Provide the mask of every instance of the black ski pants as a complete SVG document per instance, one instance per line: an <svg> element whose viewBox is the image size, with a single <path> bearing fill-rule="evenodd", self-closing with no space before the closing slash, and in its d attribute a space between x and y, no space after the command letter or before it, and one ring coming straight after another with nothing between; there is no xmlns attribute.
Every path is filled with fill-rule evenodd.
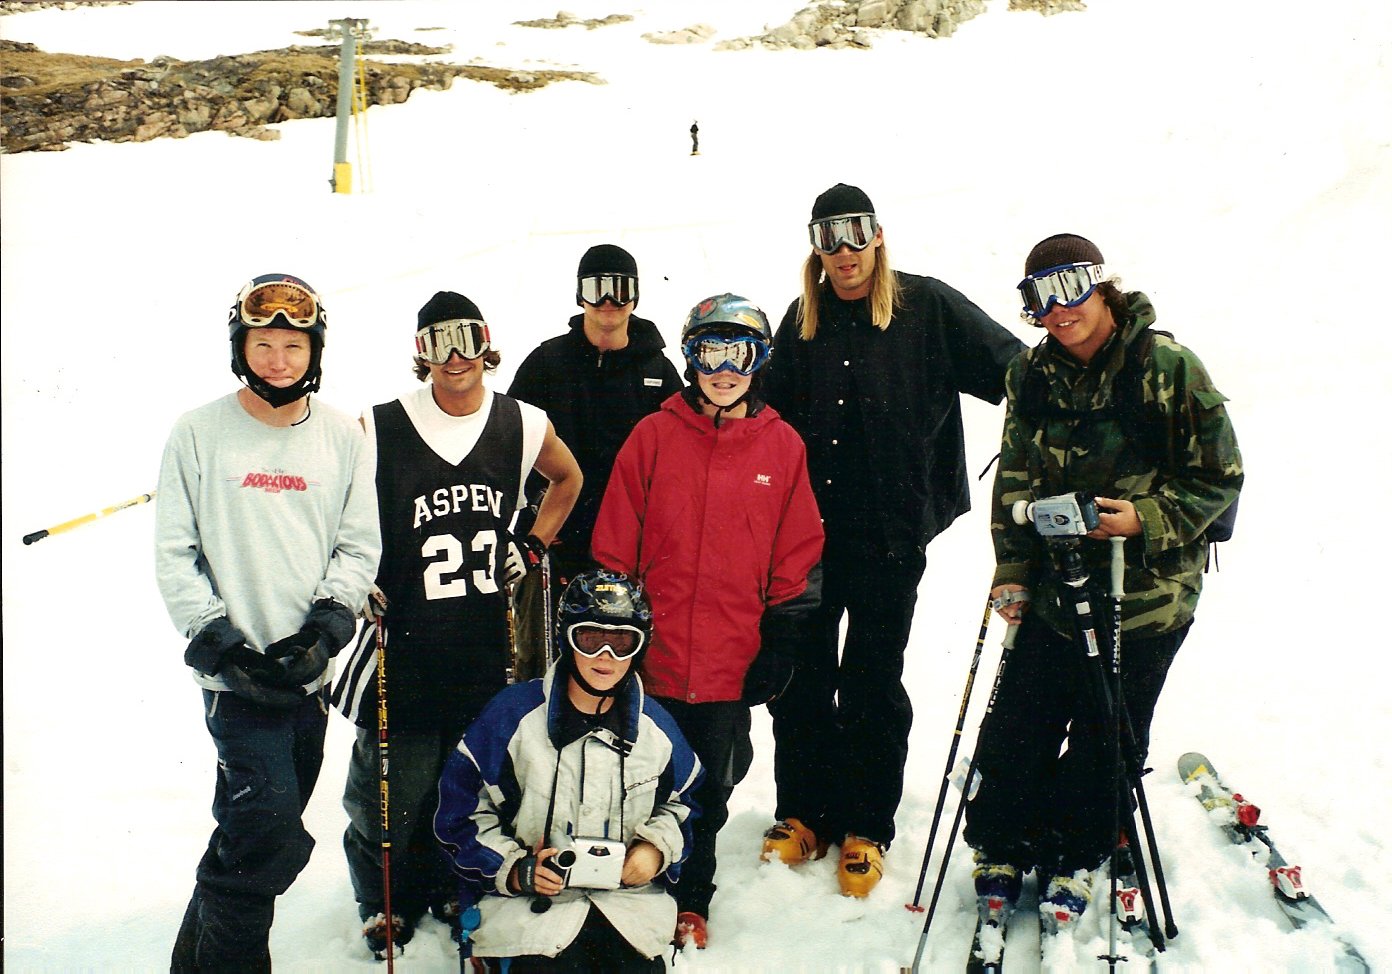
<svg viewBox="0 0 1392 974"><path fill-rule="evenodd" d="M752 762L751 709L740 701L693 703L663 697L658 700L671 715L704 768L705 778L692 795L701 812L692 822L693 842L682 868L680 880L673 891L680 912L693 912L708 919L711 900L716 889L713 879L716 869L716 846L718 833L728 819L728 801L736 785L745 778Z"/></svg>
<svg viewBox="0 0 1392 974"><path fill-rule="evenodd" d="M444 903L457 895L457 882L435 837L433 823L438 803L438 782L444 762L461 737L456 732L432 731L392 731L389 735L388 805L390 810L392 902L393 912L413 925L432 903ZM350 876L362 920L384 912L384 891L382 877L380 760L377 730L357 729L342 802L350 821L342 837Z"/></svg>
<svg viewBox="0 0 1392 974"><path fill-rule="evenodd" d="M993 713L984 720L979 757L980 785L967 807L965 840L991 862L1008 863L1025 870L1037 866L1049 876L1098 867L1117 841L1113 817L1120 791L1113 777L1111 716L1100 712L1094 691L1095 666L1100 665L1110 681L1110 648L1103 632L1099 634L1103 650L1097 663L1089 659L1077 638L1060 635L1028 613L1006 663ZM1169 667L1188 632L1189 624L1168 634L1122 638L1122 692L1143 760L1155 707Z"/></svg>
<svg viewBox="0 0 1392 974"><path fill-rule="evenodd" d="M576 938L556 956L527 955L511 958L507 968L509 974L650 974L659 974L667 969L661 956L646 959L615 929L602 912L592 906ZM484 958L484 968L491 973L503 971L503 959ZM470 970L465 961L460 969Z"/></svg>
<svg viewBox="0 0 1392 974"><path fill-rule="evenodd" d="M212 814L217 824L197 868L195 888L179 930L171 959L171 971L270 971L269 934L273 919L275 897L285 892L308 862L315 843L300 819L316 784L322 762L328 708L322 692L310 696L293 712L272 711L228 692L204 691L205 722L219 752Z"/></svg>
<svg viewBox="0 0 1392 974"><path fill-rule="evenodd" d="M839 842L847 832L888 846L895 834L894 817L901 798L912 713L910 698L902 683L904 656L925 561L921 550L903 562L880 561L881 568L869 573L865 557L824 557L823 586L820 606L808 618L798 640L801 652L792 681L781 697L768 706L773 718L778 819L796 817L828 842ZM846 624L844 647L840 638L843 616Z"/></svg>

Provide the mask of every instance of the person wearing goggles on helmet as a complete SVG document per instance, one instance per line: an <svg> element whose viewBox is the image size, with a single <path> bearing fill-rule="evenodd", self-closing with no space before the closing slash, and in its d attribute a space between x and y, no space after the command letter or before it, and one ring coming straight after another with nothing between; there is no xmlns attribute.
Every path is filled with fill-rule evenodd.
<svg viewBox="0 0 1392 974"><path fill-rule="evenodd" d="M1099 524L1080 541L1077 551L1093 580L1109 578L1114 538L1123 538L1124 576L1120 620L1098 619L1101 633L1121 632L1121 693L1137 755L1143 762L1153 713L1167 672L1194 620L1206 558L1206 529L1234 503L1243 481L1240 451L1221 396L1194 352L1152 328L1157 313L1140 291L1125 292L1105 273L1102 253L1093 242L1075 234L1055 234L1031 249L1019 285L1026 318L1047 332L1044 340L1011 363L1006 379L1008 406L992 499L991 531L997 559L991 596L1017 635L979 750L980 788L966 809L966 840L976 849L976 893L1014 901L1024 872L1038 870L1042 914L1051 922L1075 924L1086 903L1086 873L1099 867L1116 845L1117 782L1112 763L1113 718L1099 716L1083 665L1088 649L1076 625L1075 601L1054 569L1047 543L1032 524L1017 525L1009 513L1014 503L1081 491L1095 497ZM1110 638L1101 649L1109 672Z"/></svg>
<svg viewBox="0 0 1392 974"><path fill-rule="evenodd" d="M883 874L883 854L895 835L894 817L902 792L913 708L900 677L928 542L969 507L960 395L1000 402L1006 365L1024 345L959 292L935 279L892 270L884 226L866 192L841 182L816 197L808 226L811 248L803 267L802 295L787 309L774 339L765 382L766 398L807 441L809 470L826 529L822 600L801 634L807 655L787 691L773 706L777 807L761 855L794 864L823 853L829 843L840 842L839 886L845 895L866 896Z"/></svg>
<svg viewBox="0 0 1392 974"><path fill-rule="evenodd" d="M219 756L213 813L217 825L196 871L195 886L169 961L172 971L270 969L269 934L276 900L305 868L314 842L300 817L317 782L326 731L325 694L333 674L333 658L353 636L356 616L378 567L380 544L371 456L360 427L350 416L317 402L310 408L309 394L318 389L326 320L320 296L299 277L280 273L260 275L241 287L227 317L232 370L244 384L234 392L179 417L165 447L156 496L156 577L170 617L188 642L183 657L203 695L206 726Z"/></svg>
<svg viewBox="0 0 1392 974"><path fill-rule="evenodd" d="M550 635L546 632L544 599L549 599L551 613L566 582L582 570L597 566L589 556L594 520L618 450L641 418L657 410L663 401L683 387L676 369L663 351L665 344L655 323L636 314L640 283L636 261L629 252L614 244L599 244L586 249L576 269L575 302L581 310L571 318L565 333L542 342L520 365L507 394L544 409L561 437L572 450L585 479L575 507L548 553L546 570L529 575L515 590L514 624L519 678L533 678L545 671ZM528 479L527 492L531 505L537 504L545 487L544 479L534 475Z"/></svg>
<svg viewBox="0 0 1392 974"><path fill-rule="evenodd" d="M642 583L621 573L593 568L579 573L562 592L553 633L558 658L543 678L512 686L495 696L447 760L441 776L435 830L460 879L461 891L477 903L481 921L469 940L474 957L513 957L512 970L660 971L678 913L672 892L683 872L697 808L693 795L702 777L700 763L662 705L646 694L638 670L648 649L654 615ZM600 861L613 864L606 881L586 877ZM587 862L563 870L565 856L587 855Z"/></svg>
<svg viewBox="0 0 1392 974"><path fill-rule="evenodd" d="M366 628L334 693L335 703L359 724L342 799L349 816L344 845L367 948L382 957L390 921L394 948L407 945L427 908L445 921L456 921L455 883L434 848L432 821L439 770L465 728L492 695L509 681L508 589L538 566L577 498L582 478L577 463L541 409L491 391L483 380L500 362L494 331L472 299L456 292L439 291L420 309L415 325L415 370L424 385L413 394L373 407L362 419L376 450L383 555L376 583L387 604L378 621L391 645L385 687L391 706L392 835L397 843L390 870L393 917L386 917L381 858L378 730L376 722L375 627ZM511 529L526 477L535 473L549 488L530 530Z"/></svg>
<svg viewBox="0 0 1392 974"><path fill-rule="evenodd" d="M695 797L704 813L696 824L691 855L676 894L681 914L675 941L698 948L705 946L716 864L716 837L728 816L728 799L752 760L750 708L779 696L791 677L798 649L788 635L793 619L816 602L816 583L808 580L821 552L822 530L805 465L805 449L797 433L761 400L760 377L769 360L770 326L762 310L742 296L726 293L702 300L689 313L681 335L690 386L640 422L618 454L593 533L593 555L603 566L642 578L653 595L657 622L642 668L646 687L670 712L709 773Z"/></svg>

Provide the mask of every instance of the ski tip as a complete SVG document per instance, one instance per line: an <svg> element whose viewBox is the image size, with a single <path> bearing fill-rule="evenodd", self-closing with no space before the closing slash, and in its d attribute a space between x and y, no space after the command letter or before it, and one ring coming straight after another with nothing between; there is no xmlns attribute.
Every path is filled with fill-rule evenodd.
<svg viewBox="0 0 1392 974"><path fill-rule="evenodd" d="M1178 758L1177 769L1181 780L1188 782L1200 775L1207 774L1216 777L1216 772L1211 761L1204 754L1197 752L1189 752Z"/></svg>

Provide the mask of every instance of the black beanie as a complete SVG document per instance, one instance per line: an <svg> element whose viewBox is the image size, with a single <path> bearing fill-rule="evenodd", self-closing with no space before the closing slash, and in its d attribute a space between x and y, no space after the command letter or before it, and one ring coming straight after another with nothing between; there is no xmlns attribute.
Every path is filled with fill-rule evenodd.
<svg viewBox="0 0 1392 974"><path fill-rule="evenodd" d="M577 279L595 275L610 274L628 275L637 278L638 272L635 259L624 249L616 245L604 244L591 247L582 257L577 268Z"/></svg>
<svg viewBox="0 0 1392 974"><path fill-rule="evenodd" d="M818 196L813 207L811 217L813 221L846 214L875 213L871 200L860 188L842 183L838 183Z"/></svg>
<svg viewBox="0 0 1392 974"><path fill-rule="evenodd" d="M1036 273L1057 267L1080 263L1102 265L1104 261L1101 251L1092 242L1078 235L1065 233L1051 236L1037 243L1027 257L1025 265L1025 276L1028 277Z"/></svg>
<svg viewBox="0 0 1392 974"><path fill-rule="evenodd" d="M485 321L476 304L466 297L451 291L439 291L419 310L416 330L444 321L463 319Z"/></svg>

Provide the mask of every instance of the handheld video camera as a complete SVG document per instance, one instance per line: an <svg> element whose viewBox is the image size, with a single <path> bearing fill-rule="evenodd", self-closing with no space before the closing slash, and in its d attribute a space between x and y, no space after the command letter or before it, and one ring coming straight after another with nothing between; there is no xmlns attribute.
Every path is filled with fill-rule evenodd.
<svg viewBox="0 0 1392 974"><path fill-rule="evenodd" d="M616 889L620 887L626 849L623 843L602 838L579 836L566 836L554 844L559 852L546 863L561 874L567 887L594 889Z"/></svg>
<svg viewBox="0 0 1392 974"><path fill-rule="evenodd" d="M1093 494L1081 491L1051 496L1035 501L1016 500L1012 508L1012 516L1015 523L1022 525L1033 523L1038 534L1046 539L1083 537L1099 526L1100 520Z"/></svg>

